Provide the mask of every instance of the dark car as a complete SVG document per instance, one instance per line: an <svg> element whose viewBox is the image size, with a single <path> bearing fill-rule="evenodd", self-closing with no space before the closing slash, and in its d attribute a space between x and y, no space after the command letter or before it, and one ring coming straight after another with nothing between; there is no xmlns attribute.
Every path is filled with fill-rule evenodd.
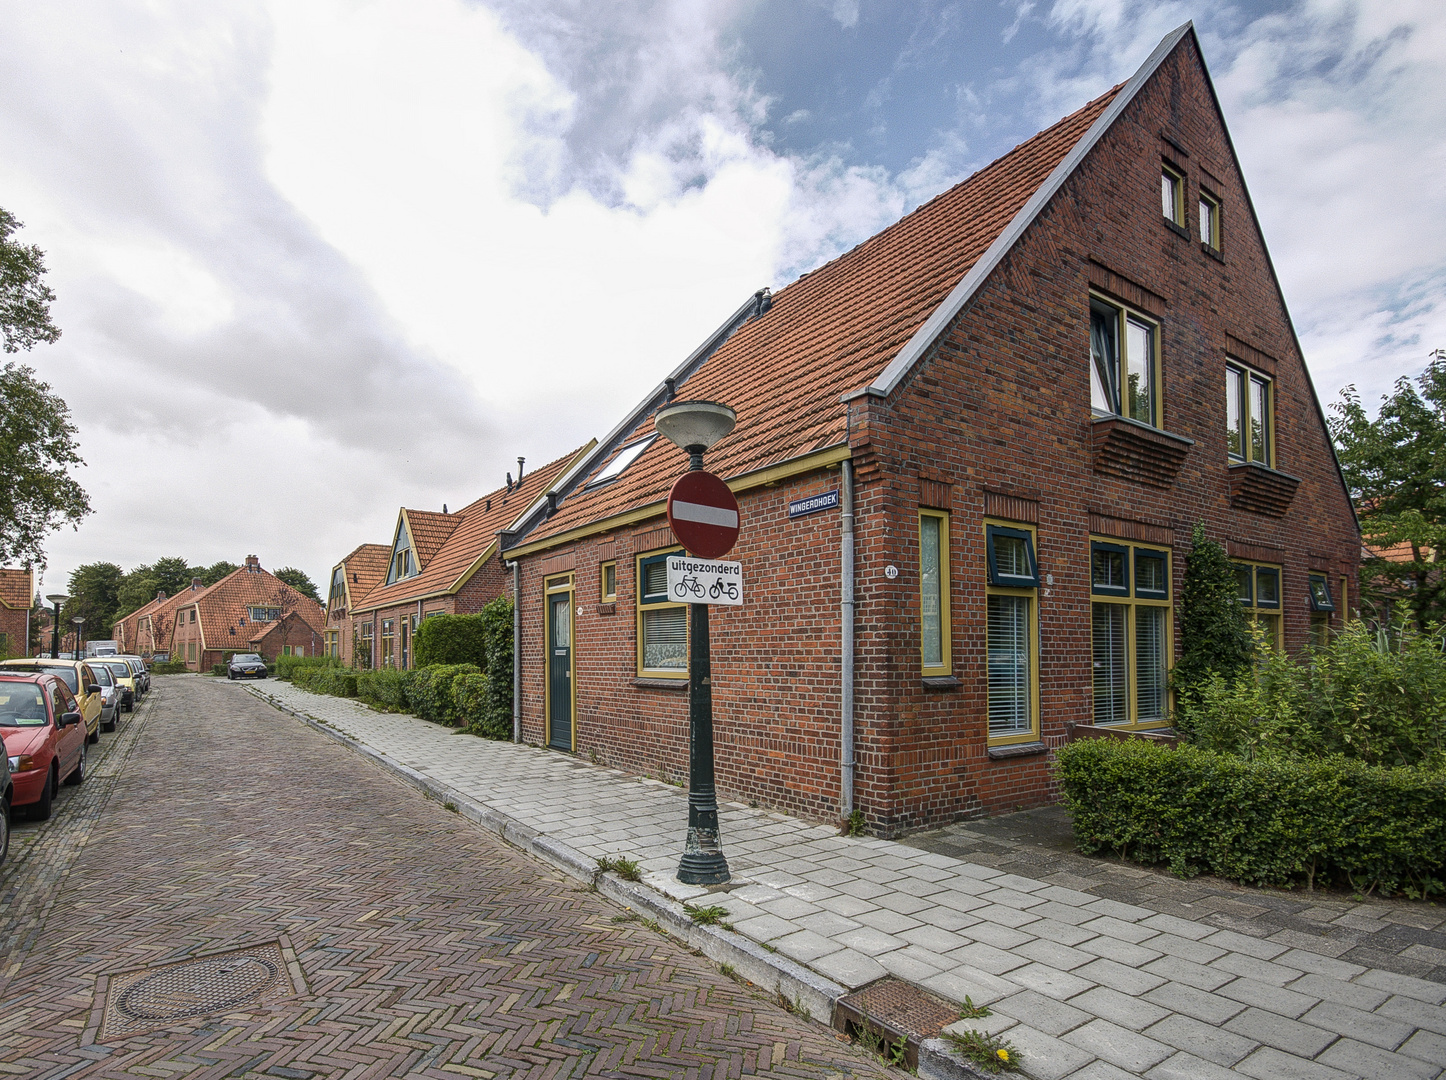
<svg viewBox="0 0 1446 1080"><path fill-rule="evenodd" d="M257 654L235 654L231 658L227 666L228 679L234 680L240 678L265 678L267 674L267 667L262 657Z"/></svg>

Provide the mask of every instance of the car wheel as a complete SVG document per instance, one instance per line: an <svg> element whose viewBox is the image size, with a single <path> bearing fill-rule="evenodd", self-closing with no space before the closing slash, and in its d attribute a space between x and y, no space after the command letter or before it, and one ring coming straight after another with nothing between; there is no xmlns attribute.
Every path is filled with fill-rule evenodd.
<svg viewBox="0 0 1446 1080"><path fill-rule="evenodd" d="M79 759L75 768L65 779L65 784L69 786L76 786L84 782L87 753L87 743L83 741Z"/></svg>
<svg viewBox="0 0 1446 1080"><path fill-rule="evenodd" d="M116 722L114 719L108 723L101 723L101 731L109 733L116 731Z"/></svg>
<svg viewBox="0 0 1446 1080"><path fill-rule="evenodd" d="M7 855L10 835L11 809L9 802L5 801L0 806L0 867L4 864Z"/></svg>
<svg viewBox="0 0 1446 1080"><path fill-rule="evenodd" d="M229 681L235 681L236 677L233 672L228 671L228 675L227 676Z"/></svg>
<svg viewBox="0 0 1446 1080"><path fill-rule="evenodd" d="M51 817L55 787L55 773L52 769L48 774L39 799L31 808L30 813L32 820L45 821Z"/></svg>

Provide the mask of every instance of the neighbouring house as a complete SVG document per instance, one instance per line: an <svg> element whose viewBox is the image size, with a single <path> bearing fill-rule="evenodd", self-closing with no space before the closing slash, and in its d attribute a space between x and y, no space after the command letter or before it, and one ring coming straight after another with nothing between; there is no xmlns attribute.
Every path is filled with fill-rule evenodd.
<svg viewBox="0 0 1446 1080"><path fill-rule="evenodd" d="M209 587L201 588L199 579L193 579L191 594L175 608L170 650L173 659L185 662L190 670L203 671L223 662L227 653L255 652L271 663L280 655L320 655L326 626L322 606L263 569L255 555L247 555L244 565Z"/></svg>
<svg viewBox="0 0 1446 1080"><path fill-rule="evenodd" d="M340 660L347 667L355 666L356 638L352 614L353 605L385 579L393 548L383 544L361 544L333 568L326 610L325 653Z"/></svg>
<svg viewBox="0 0 1446 1080"><path fill-rule="evenodd" d="M193 601L205 588L199 578L193 578L190 586L173 596L159 598L138 614L136 620L136 653L146 658L166 658L174 660L181 658L173 652L174 633L178 622L176 612Z"/></svg>
<svg viewBox="0 0 1446 1080"><path fill-rule="evenodd" d="M142 652L140 629L142 619L146 619L168 599L164 590L158 590L156 596L146 604L118 620L112 626L111 635L118 645L120 652L138 655L149 655Z"/></svg>
<svg viewBox="0 0 1446 1080"><path fill-rule="evenodd" d="M31 609L35 601L36 589L33 570L29 567L21 569L0 568L0 656L13 657L29 656Z"/></svg>
<svg viewBox="0 0 1446 1080"><path fill-rule="evenodd" d="M718 400L737 410L737 428L705 456L740 501L744 606L711 608L717 784L725 794L825 820L858 808L880 834L1054 801L1050 754L1080 725L1139 731L1168 727L1182 577L1195 523L1226 544L1240 575L1241 602L1279 646L1302 647L1320 618L1339 625L1356 578L1361 535L1193 26L1169 34L1135 75L881 232L773 296L761 291L645 400L504 540L502 557L519 562L521 738L654 776L688 775L688 610L667 592L664 556L680 551L665 522L664 501L687 456L653 430L652 414L669 400Z"/></svg>
<svg viewBox="0 0 1446 1080"><path fill-rule="evenodd" d="M414 665L413 638L422 620L432 615L476 613L497 597L512 594L512 582L500 559L498 537L524 514L544 501L554 482L568 478L597 444L590 443L524 476L520 460L518 478L451 514L402 508L399 513L392 545L388 548L382 581L350 609L356 666L408 669Z"/></svg>

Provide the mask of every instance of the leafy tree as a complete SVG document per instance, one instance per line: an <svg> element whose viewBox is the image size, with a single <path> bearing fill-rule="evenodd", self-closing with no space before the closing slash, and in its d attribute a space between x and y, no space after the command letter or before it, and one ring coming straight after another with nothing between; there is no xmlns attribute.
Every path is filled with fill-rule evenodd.
<svg viewBox="0 0 1446 1080"><path fill-rule="evenodd" d="M274 571L274 576L289 585L300 593L321 604L321 602L316 585L304 571L288 566Z"/></svg>
<svg viewBox="0 0 1446 1080"><path fill-rule="evenodd" d="M70 472L82 464L67 404L27 366L11 362L0 369L0 563L17 562L45 566L42 544L47 535L66 522L76 527L91 509L88 497ZM8 325L5 329L8 350L10 339Z"/></svg>
<svg viewBox="0 0 1446 1080"><path fill-rule="evenodd" d="M86 620L83 633L86 638L108 638L118 606L118 593L123 573L117 564L106 562L97 562L77 567L69 577L69 598L62 610L62 622L67 628L73 618L82 617Z"/></svg>
<svg viewBox="0 0 1446 1080"><path fill-rule="evenodd" d="M1375 420L1368 416L1353 385L1344 388L1341 401L1333 405L1329 423L1347 485L1368 543L1390 556L1370 559L1361 568L1361 597L1366 606L1375 610L1377 621L1390 622L1392 605L1408 608L1419 630L1446 619L1446 582L1442 560L1446 545L1446 350L1437 350L1430 365L1416 380L1400 377L1392 393L1384 396Z"/></svg>
<svg viewBox="0 0 1446 1080"><path fill-rule="evenodd" d="M35 245L26 246L10 238L23 225L9 212L0 207L0 339L7 354L30 349L39 342L54 343L60 336L60 331L50 320L49 306L55 296L43 281L45 270L43 252Z"/></svg>
<svg viewBox="0 0 1446 1080"><path fill-rule="evenodd" d="M214 585L228 575L239 569L238 565L224 560L220 560L203 569L193 568L190 576L197 576L201 578L203 585L207 586Z"/></svg>
<svg viewBox="0 0 1446 1080"><path fill-rule="evenodd" d="M1191 553L1187 557L1182 589L1179 620L1182 654L1172 673L1173 684L1182 707L1182 715L1188 719L1190 701L1214 674L1229 680L1250 664L1254 648L1249 621L1238 599L1238 586L1234 568L1223 545L1207 538L1202 524L1197 523L1193 532Z"/></svg>
<svg viewBox="0 0 1446 1080"><path fill-rule="evenodd" d="M159 586L149 567L141 566L124 575L117 591L117 603L116 620L123 618L148 604L155 599Z"/></svg>
<svg viewBox="0 0 1446 1080"><path fill-rule="evenodd" d="M164 590L168 596L173 596L190 586L192 578L196 575L190 567L186 559L177 557L163 557L158 559L148 568L137 568L137 570L146 569L155 581L156 589Z"/></svg>

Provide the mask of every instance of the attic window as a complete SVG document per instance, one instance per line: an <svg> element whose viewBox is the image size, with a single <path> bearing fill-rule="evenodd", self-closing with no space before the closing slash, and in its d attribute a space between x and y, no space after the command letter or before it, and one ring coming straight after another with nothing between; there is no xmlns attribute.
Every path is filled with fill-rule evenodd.
<svg viewBox="0 0 1446 1080"><path fill-rule="evenodd" d="M595 478L587 487L600 485L616 479L656 440L657 435L652 435L622 448L612 460Z"/></svg>
<svg viewBox="0 0 1446 1080"><path fill-rule="evenodd" d="M249 606L248 611L248 619L253 622L269 622L278 620L282 611L278 607Z"/></svg>
<svg viewBox="0 0 1446 1080"><path fill-rule="evenodd" d="M387 579L388 584L413 576L418 572L410 546L405 522L399 522L391 558Z"/></svg>

